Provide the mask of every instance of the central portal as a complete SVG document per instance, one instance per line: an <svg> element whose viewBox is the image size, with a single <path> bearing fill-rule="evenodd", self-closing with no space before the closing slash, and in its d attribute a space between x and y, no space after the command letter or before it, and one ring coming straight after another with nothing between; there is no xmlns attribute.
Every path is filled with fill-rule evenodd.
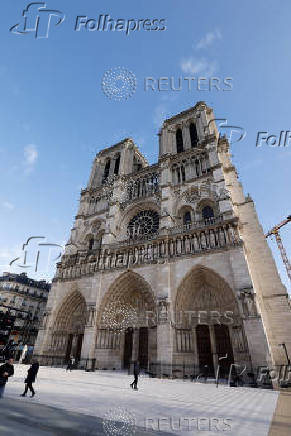
<svg viewBox="0 0 291 436"><path fill-rule="evenodd" d="M199 367L200 371L204 372L207 367L209 375L213 375L214 371L213 361L213 357L211 349L211 343L209 326L205 325L199 325L196 327L197 343L197 347L199 359Z"/></svg>
<svg viewBox="0 0 291 436"><path fill-rule="evenodd" d="M138 329L128 328L124 334L124 344L123 365L124 369L128 369L131 363L138 359L141 368L146 369L148 366L148 358L149 360L148 351L148 327L141 327Z"/></svg>
<svg viewBox="0 0 291 436"><path fill-rule="evenodd" d="M83 339L84 335L80 334L76 335L71 334L68 336L68 340L65 358L67 362L72 355L76 360L76 361L80 361Z"/></svg>
<svg viewBox="0 0 291 436"><path fill-rule="evenodd" d="M148 328L142 326L139 330L139 347L138 358L140 365L141 368L146 369L148 366Z"/></svg>
<svg viewBox="0 0 291 436"><path fill-rule="evenodd" d="M148 368L150 362L153 362L156 358L157 352L156 321L154 317L148 318L148 314L154 314L156 311L156 303L155 298L149 285L141 276L131 271L123 274L115 280L104 297L99 309L99 313L97 319L98 330L96 344L96 355L97 363L102 367L112 368L111 367L128 369L133 362L138 360L141 368ZM113 341L106 339L105 331L108 330L119 337L120 341Z"/></svg>

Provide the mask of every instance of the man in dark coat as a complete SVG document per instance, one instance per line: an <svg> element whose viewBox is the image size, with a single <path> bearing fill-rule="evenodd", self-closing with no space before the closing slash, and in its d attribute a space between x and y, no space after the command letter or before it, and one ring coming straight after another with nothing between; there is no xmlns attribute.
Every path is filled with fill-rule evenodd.
<svg viewBox="0 0 291 436"><path fill-rule="evenodd" d="M4 347L2 350L2 355L4 356L5 360L10 360L8 359L13 358L13 356L15 348L13 341L14 340L9 340L9 341Z"/></svg>
<svg viewBox="0 0 291 436"><path fill-rule="evenodd" d="M140 368L139 361L135 361L134 364L133 372L134 376L134 380L130 385L132 389L138 390L137 386L138 382L138 377L140 372Z"/></svg>
<svg viewBox="0 0 291 436"><path fill-rule="evenodd" d="M20 395L23 397L27 396L28 388L31 392L31 398L35 396L35 392L33 387L32 385L35 381L39 368L39 362L38 364L37 360L33 360L33 362L29 369L28 370L27 378L25 380L25 390L23 394Z"/></svg>
<svg viewBox="0 0 291 436"><path fill-rule="evenodd" d="M14 372L13 360L11 357L6 363L0 366L0 398L2 398L4 393L6 383L7 383L9 377L13 376Z"/></svg>
<svg viewBox="0 0 291 436"><path fill-rule="evenodd" d="M71 370L69 371L71 372L74 367L75 363L75 358L72 356L71 355L68 361L68 364L66 370L67 371Z"/></svg>

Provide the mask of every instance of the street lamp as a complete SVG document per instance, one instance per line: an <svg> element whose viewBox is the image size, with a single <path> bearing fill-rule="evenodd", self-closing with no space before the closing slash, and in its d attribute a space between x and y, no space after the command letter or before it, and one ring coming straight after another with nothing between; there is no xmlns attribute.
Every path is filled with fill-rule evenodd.
<svg viewBox="0 0 291 436"><path fill-rule="evenodd" d="M287 348L285 343L280 343L282 344L278 344L278 345L283 347L286 355L288 365L290 365L290 360L288 355Z"/></svg>

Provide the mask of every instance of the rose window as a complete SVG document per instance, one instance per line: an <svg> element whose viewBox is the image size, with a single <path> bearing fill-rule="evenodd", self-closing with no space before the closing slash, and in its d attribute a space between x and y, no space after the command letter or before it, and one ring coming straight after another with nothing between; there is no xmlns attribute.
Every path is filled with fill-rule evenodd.
<svg viewBox="0 0 291 436"><path fill-rule="evenodd" d="M147 238L152 236L158 232L159 224L159 216L157 212L150 210L146 210L140 212L134 217L130 220L128 227L128 234L131 239L140 238Z"/></svg>

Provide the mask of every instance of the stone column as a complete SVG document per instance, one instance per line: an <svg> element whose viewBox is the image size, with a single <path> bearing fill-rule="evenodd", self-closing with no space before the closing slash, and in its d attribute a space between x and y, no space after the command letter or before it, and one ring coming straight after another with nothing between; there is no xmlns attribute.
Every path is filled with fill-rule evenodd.
<svg viewBox="0 0 291 436"><path fill-rule="evenodd" d="M174 143L174 129L169 126L165 126L162 128L161 135L159 155L160 157L165 154L169 154L175 152Z"/></svg>
<svg viewBox="0 0 291 436"><path fill-rule="evenodd" d="M199 358L197 344L196 326L192 328L192 342L194 358L194 362L195 366L199 367Z"/></svg>
<svg viewBox="0 0 291 436"><path fill-rule="evenodd" d="M124 355L125 339L125 333L124 331L120 333L120 367L123 368L124 362Z"/></svg>
<svg viewBox="0 0 291 436"><path fill-rule="evenodd" d="M173 331L171 325L171 318L169 314L169 303L167 302L167 298L160 298L157 305L157 311L158 315L157 324L157 360L161 365L161 372L163 373L162 365L167 365L171 365L173 356Z"/></svg>
<svg viewBox="0 0 291 436"><path fill-rule="evenodd" d="M198 140L202 142L205 136L204 129L204 125L207 124L201 117L201 114L197 114L196 118L195 119L195 123L197 132Z"/></svg>
<svg viewBox="0 0 291 436"><path fill-rule="evenodd" d="M182 127L183 142L183 146L184 150L192 149L191 148L191 140L190 136L189 125L185 125L185 123Z"/></svg>
<svg viewBox="0 0 291 436"><path fill-rule="evenodd" d="M52 315L52 311L51 309L47 309L45 318L44 318L42 327L40 327L34 348L34 355L41 356L39 355L44 355L48 347L48 346L52 339L52 330L53 324Z"/></svg>
<svg viewBox="0 0 291 436"><path fill-rule="evenodd" d="M87 316L86 323L83 340L81 354L81 359L88 359L91 361L95 358L95 345L97 332L96 317L96 312L95 303L87 304ZM92 362L90 362L90 366L91 364Z"/></svg>

